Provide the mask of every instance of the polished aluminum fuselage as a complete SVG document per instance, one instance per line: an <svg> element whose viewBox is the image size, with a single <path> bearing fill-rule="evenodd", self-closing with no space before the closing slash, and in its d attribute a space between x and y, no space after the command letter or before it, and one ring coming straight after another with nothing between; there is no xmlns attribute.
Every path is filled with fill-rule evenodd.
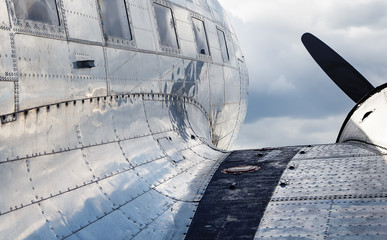
<svg viewBox="0 0 387 240"><path fill-rule="evenodd" d="M134 0L127 1L127 8L133 39L127 41L107 36L103 32L96 0L87 1L57 1L60 22L59 26L16 18L13 1L1 1L0 6L1 11L0 18L1 57L0 74L1 83L0 115L8 119L6 115L61 102L86 99L93 97L118 96L124 94L160 94L185 97L195 100L203 107L209 117L208 121L211 127L211 142L220 148L227 149L235 139L246 112L248 78L244 61L235 35L223 10L215 1L198 1L194 4L189 1L179 1L175 2ZM172 9L177 33L179 48L174 49L161 46L153 7L155 3L165 4ZM201 55L197 53L192 22L193 17L204 21L207 33L210 55ZM222 57L219 40L217 33L218 28L225 33L230 59L225 61ZM73 67L75 62L86 60L95 60L95 67L89 69Z"/></svg>
<svg viewBox="0 0 387 240"><path fill-rule="evenodd" d="M182 238L199 199L214 170L227 153L219 149L227 150L236 138L246 112L248 76L245 63L235 35L223 10L216 0L125 0L123 9L128 16L131 38L126 40L109 36L106 32L107 24L102 24L100 0L68 0L54 1L59 17L52 23L21 18L23 11L15 9L16 0L0 0L0 7L0 196L0 235L8 239L25 238L74 238L115 238ZM177 47L165 46L159 32L155 5L170 9L174 20L170 22L176 29ZM192 18L204 23L209 51L199 51ZM228 53L226 60L223 49L226 44ZM218 33L224 33L224 43Z"/></svg>

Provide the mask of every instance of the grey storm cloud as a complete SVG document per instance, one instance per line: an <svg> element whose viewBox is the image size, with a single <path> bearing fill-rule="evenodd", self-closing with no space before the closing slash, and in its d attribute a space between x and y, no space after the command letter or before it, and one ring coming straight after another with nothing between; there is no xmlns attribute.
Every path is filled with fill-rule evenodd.
<svg viewBox="0 0 387 240"><path fill-rule="evenodd" d="M250 76L249 101L247 117L235 146L244 148L317 143L327 143L335 141L342 122L354 104L325 74L312 59L302 44L300 39L303 32L311 32L328 44L347 60L375 86L385 83L387 74L387 45L385 41L387 37L387 2L376 0L344 0L340 1L328 0L219 0L229 14L247 62Z"/></svg>

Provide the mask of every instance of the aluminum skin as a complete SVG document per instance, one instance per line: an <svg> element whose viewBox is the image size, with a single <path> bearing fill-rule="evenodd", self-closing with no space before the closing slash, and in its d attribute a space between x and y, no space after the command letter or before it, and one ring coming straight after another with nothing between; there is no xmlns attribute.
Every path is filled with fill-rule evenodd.
<svg viewBox="0 0 387 240"><path fill-rule="evenodd" d="M235 35L223 10L216 0L126 0L114 1L108 6L104 0L56 0L42 1L0 0L0 182L0 236L4 239L182 239L187 231L197 205L211 177L223 159L228 155L226 151L235 139L246 114L248 75L245 62ZM229 59L223 58L224 44L219 38L218 31L224 32ZM163 23L170 23L167 38L159 28ZM118 24L111 23L114 18Z"/></svg>

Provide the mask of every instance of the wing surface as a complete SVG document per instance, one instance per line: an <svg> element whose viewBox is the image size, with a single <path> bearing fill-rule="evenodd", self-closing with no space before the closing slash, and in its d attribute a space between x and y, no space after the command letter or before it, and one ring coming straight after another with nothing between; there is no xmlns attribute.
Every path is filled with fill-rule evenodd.
<svg viewBox="0 0 387 240"><path fill-rule="evenodd" d="M186 239L254 239L387 239L387 161L386 152L366 144L357 142L347 142L334 144L299 147L289 147L273 149L250 150L233 152L222 164L211 181L200 203ZM222 174L222 169L240 165L252 165L260 167L258 171L236 175Z"/></svg>

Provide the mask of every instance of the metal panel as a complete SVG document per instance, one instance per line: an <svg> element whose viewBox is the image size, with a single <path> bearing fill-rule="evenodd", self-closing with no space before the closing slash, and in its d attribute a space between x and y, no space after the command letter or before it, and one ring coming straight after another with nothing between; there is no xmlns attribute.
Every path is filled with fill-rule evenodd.
<svg viewBox="0 0 387 240"><path fill-rule="evenodd" d="M132 238L139 232L139 228L137 224L129 220L127 216L120 211L115 211L110 214L104 217L96 223L89 225L80 231L76 233L67 239L128 239Z"/></svg>
<svg viewBox="0 0 387 240"><path fill-rule="evenodd" d="M10 27L9 17L8 12L7 2L5 1L0 1L0 29L9 29Z"/></svg>
<svg viewBox="0 0 387 240"><path fill-rule="evenodd" d="M139 49L143 49L147 50L156 51L156 45L155 34L158 34L153 32L152 22L151 21L151 17L153 20L153 14L150 13L149 6L150 1L136 0L130 0L130 14L133 21L133 27L134 35L136 39L142 39L136 42Z"/></svg>
<svg viewBox="0 0 387 240"><path fill-rule="evenodd" d="M136 222L140 227L142 229L146 228L150 224L162 214L166 211L173 205L175 201L171 199L160 194L153 190L152 190L144 194L127 204L120 208L120 209L125 215L130 216L130 219ZM169 236L165 233L161 235Z"/></svg>
<svg viewBox="0 0 387 240"><path fill-rule="evenodd" d="M365 144L332 144L302 148L288 165L266 211L256 234L255 239L270 238L302 238L325 239L377 239L387 237L386 226L387 201L386 174L387 168L386 157Z"/></svg>
<svg viewBox="0 0 387 240"><path fill-rule="evenodd" d="M196 136L200 136L202 140L203 140L207 143L211 142L210 141L210 137L209 132L210 134L210 128L209 121L206 116L202 109L200 109L196 106L190 104L186 104L187 119L188 119L190 126L195 134Z"/></svg>
<svg viewBox="0 0 387 240"><path fill-rule="evenodd" d="M174 109L174 107L171 103L158 102L145 101L144 103L147 120L152 133L158 133L172 130L173 126L171 122L170 115L169 111ZM183 109L180 110L183 111Z"/></svg>
<svg viewBox="0 0 387 240"><path fill-rule="evenodd" d="M197 57L195 40L193 30L192 23L190 17L190 12L185 9L180 8L175 6L174 10L174 14L176 17L176 26L179 31L178 33L179 41L182 52L183 55L189 57L195 58Z"/></svg>
<svg viewBox="0 0 387 240"><path fill-rule="evenodd" d="M15 52L14 35L7 31L0 30L0 40L2 44L2 46L0 49L0 81L13 81L17 80L17 74L13 72L17 71L15 62Z"/></svg>
<svg viewBox="0 0 387 240"><path fill-rule="evenodd" d="M196 61L178 58L179 50L166 49L161 55L147 51L137 52L134 47L113 45L118 49L112 49L110 44L103 46L104 42L96 0L77 1L57 1L61 25L56 27L37 22L28 27L32 21L20 21L12 16L17 34L14 39L1 22L5 15L0 16L0 38L4 41L0 58L0 71L2 95L0 111L13 111L13 99L17 111L19 94L22 111L2 117L0 127L1 138L0 151L0 191L2 198L0 206L0 235L10 239L31 238L58 239L131 238L183 238L202 193L220 162L226 154L211 148L209 117L211 99L220 106L215 110L223 111L224 97L223 69L221 65L209 70L209 58ZM133 18L133 32L139 49L155 51L158 39L153 10L153 1L128 0L129 17ZM184 54L196 58L190 14L188 10L172 6L175 12L182 49L192 47L193 52L184 49ZM210 16L205 1L192 2L198 17L202 19L201 11ZM95 67L88 69L75 68L76 61L94 60ZM210 23L212 31L216 38L216 24ZM65 26L70 42L66 42ZM212 83L210 92L210 78L216 78ZM186 6L189 2L179 2ZM220 116L215 114L213 120Z"/></svg>
<svg viewBox="0 0 387 240"><path fill-rule="evenodd" d="M219 39L218 37L217 28L215 24L212 22L207 20L205 21L208 37L209 45L212 59L214 63L216 63L223 64L223 60L221 52Z"/></svg>
<svg viewBox="0 0 387 240"><path fill-rule="evenodd" d="M228 103L238 103L239 105L240 99L241 101L240 96L241 80L239 76L239 71L235 69L227 67L224 67L225 90L225 102Z"/></svg>
<svg viewBox="0 0 387 240"><path fill-rule="evenodd" d="M217 161L222 162L218 159L221 159L227 155L227 153L217 151L205 145L199 145L201 146L196 146L191 149L195 154L202 158L212 161Z"/></svg>
<svg viewBox="0 0 387 240"><path fill-rule="evenodd" d="M146 135L150 135L150 130L146 121L143 103L141 98L132 96L128 97L125 96L123 99L116 100L117 102L114 108L115 112L113 116L114 131L118 138L123 139L135 138Z"/></svg>
<svg viewBox="0 0 387 240"><path fill-rule="evenodd" d="M99 101L94 99L92 105L93 106L83 110L85 114L81 116L80 115L78 137L83 146L89 146L102 144L117 141L117 135L115 134L113 120L113 111L110 110L111 104L110 99L101 98Z"/></svg>
<svg viewBox="0 0 387 240"><path fill-rule="evenodd" d="M196 205L192 203L184 203L178 202L171 206L161 215L144 230L137 235L134 239L139 240L143 239L147 239L162 240L166 238L169 239L182 239L185 237L186 227L191 221L189 217L192 217Z"/></svg>
<svg viewBox="0 0 387 240"><path fill-rule="evenodd" d="M87 185L81 188L77 189L47 200L40 203L43 212L48 223L54 230L57 235L61 238L69 236L87 226L93 221L95 221L99 219L107 213L112 211L112 205L104 194L100 190L97 184L90 185Z"/></svg>
<svg viewBox="0 0 387 240"><path fill-rule="evenodd" d="M24 239L28 238L35 239L57 239L52 231L47 224L41 209L38 205L32 205L18 210L5 215L0 215L0 234L2 238L7 239Z"/></svg>
<svg viewBox="0 0 387 240"><path fill-rule="evenodd" d="M212 16L211 11L208 4L206 0L194 0L198 10L199 10L200 14L204 15L207 18L212 19Z"/></svg>
<svg viewBox="0 0 387 240"><path fill-rule="evenodd" d="M138 53L134 52L130 52L123 50L118 49L106 48L107 55L108 75L110 79L110 86L111 94L115 94L130 93L135 86L138 82L139 76L139 62Z"/></svg>
<svg viewBox="0 0 387 240"><path fill-rule="evenodd" d="M191 160L189 161L179 163L179 167L182 167L182 170L174 177L156 187L155 189L160 192L168 196L170 196L181 201L195 201L198 193L203 185L203 180L206 176L210 174L211 168L214 162L205 162L202 160L196 163Z"/></svg>
<svg viewBox="0 0 387 240"><path fill-rule="evenodd" d="M160 80L159 59L158 55L152 54L140 54L138 55L139 61L139 67L141 74L139 77L139 81L151 81L151 80L155 81ZM143 89L144 92L147 92L152 89Z"/></svg>
<svg viewBox="0 0 387 240"><path fill-rule="evenodd" d="M39 197L35 197L35 193L32 189L32 185L30 181L28 172L29 168L28 165L28 161L23 161L21 160L14 163L5 163L1 164L0 170L0 174L1 182L7 182L7 184L0 184L0 193L2 197L6 196L8 200L0 202L0 215L22 207L31 203L31 201L37 201ZM9 181L10 178L13 181Z"/></svg>
<svg viewBox="0 0 387 240"><path fill-rule="evenodd" d="M171 0L171 2L172 2L179 5L183 7L186 7L187 5L187 0Z"/></svg>
<svg viewBox="0 0 387 240"><path fill-rule="evenodd" d="M138 172L139 176L143 179L152 187L153 187L157 186L166 181L172 178L178 174L178 170L177 170L172 162L169 158L163 158L148 163L145 165L138 166L135 170Z"/></svg>
<svg viewBox="0 0 387 240"><path fill-rule="evenodd" d="M49 198L56 195L69 191L69 189L75 189L89 182L92 178L92 174L89 170L89 168L83 159L81 150L77 150L56 154L48 155L27 160L28 167L31 187L34 191L35 196L32 200L36 201ZM47 179L51 179L48 182Z"/></svg>
<svg viewBox="0 0 387 240"><path fill-rule="evenodd" d="M79 146L76 131L77 128L73 118L73 112L66 108L64 103L57 106L56 105L49 108L42 108L15 115L18 121L2 124L1 129L2 136L7 138L0 147L0 161L9 161L24 158L31 156L44 155L48 153L60 152L74 147ZM35 137L41 135L44 134L44 137L39 138Z"/></svg>
<svg viewBox="0 0 387 240"><path fill-rule="evenodd" d="M225 11L217 0L207 0L207 2L209 6L214 17L214 20L222 24L222 26L230 30L231 30L232 27L231 26L230 21Z"/></svg>
<svg viewBox="0 0 387 240"><path fill-rule="evenodd" d="M184 156L180 153L181 147L181 143L178 138L177 140L175 137L177 136L172 136L172 137L165 134L161 135L163 136L157 136L157 141L158 145L162 148L166 155L175 163L179 162L183 160L184 160ZM174 145L177 144L176 146Z"/></svg>
<svg viewBox="0 0 387 240"><path fill-rule="evenodd" d="M228 132L224 131L223 133L222 131L222 135L217 142L217 144L216 146L221 149L228 149L231 143L231 142L233 131ZM217 126L217 128L220 128L220 126Z"/></svg>
<svg viewBox="0 0 387 240"><path fill-rule="evenodd" d="M319 202L307 201L291 203L271 203L269 204L254 239L267 239L289 238L312 239L326 239L325 238L326 222L322 219L328 219L330 211L329 210L331 206L331 201L323 201Z"/></svg>
<svg viewBox="0 0 387 240"><path fill-rule="evenodd" d="M83 44L73 43L68 43L68 51L71 68L71 73L69 81L69 84L71 88L71 96L74 98L80 98L100 96L107 96L107 89L106 74L104 54L102 47ZM86 60L93 60L96 66L92 68L79 68L75 67L76 61L83 61Z"/></svg>
<svg viewBox="0 0 387 240"><path fill-rule="evenodd" d="M172 82L172 86L177 82L183 82L185 78L187 74L186 75L185 66L185 62L189 62L186 60L180 58L164 56L159 56L160 64L161 80L165 82L167 81ZM165 92L163 93L170 94L176 94L178 93L177 88L176 90L171 90L176 88L176 87L172 87L170 91Z"/></svg>
<svg viewBox="0 0 387 240"><path fill-rule="evenodd" d="M120 149L122 147L117 143L110 143L112 144L107 144L96 147L92 147L83 149L83 157L90 171L93 175L93 178L102 178L113 175L126 170L130 168L129 162L127 161L125 156L122 153Z"/></svg>
<svg viewBox="0 0 387 240"><path fill-rule="evenodd" d="M12 113L14 110L14 82L1 82L0 80L0 115L5 114Z"/></svg>
<svg viewBox="0 0 387 240"><path fill-rule="evenodd" d="M75 1L77 0L71 0L67 1L64 1L64 11L66 22L66 29L70 39L77 39L86 41L102 43L103 41L103 34L101 28L100 18L97 6L97 1L93 0Z"/></svg>
<svg viewBox="0 0 387 240"><path fill-rule="evenodd" d="M151 162L164 157L164 153L162 151L155 142L152 136L147 136L145 137L137 138L121 142L120 144L125 155L127 157L130 164L135 167Z"/></svg>
<svg viewBox="0 0 387 240"><path fill-rule="evenodd" d="M196 78L198 82L197 85L197 92L195 95L195 99L198 100L207 112L210 112L210 75L209 70L210 68L208 63L198 61L196 64Z"/></svg>
<svg viewBox="0 0 387 240"><path fill-rule="evenodd" d="M225 88L223 68L224 67L212 64L209 69L210 79L210 87L211 101L211 105L214 106L223 105L225 102L224 88Z"/></svg>
<svg viewBox="0 0 387 240"><path fill-rule="evenodd" d="M67 48L67 43L63 41L18 34L15 36L16 50L18 57L19 83L19 99L20 109L25 109L57 102L69 99L70 91L70 87L67 76L71 68Z"/></svg>
<svg viewBox="0 0 387 240"><path fill-rule="evenodd" d="M67 106L63 103L59 107L51 106L49 110L41 109L37 115L36 110L29 111L24 120L20 118L23 114L17 115L21 125L17 126L18 121L1 125L3 132L5 125L12 129L19 129L24 133L15 135L23 138L34 137L36 132L58 129L42 141L55 142L48 145L48 149L60 146L60 150L37 154L29 159L3 163L8 168L1 168L10 174L1 174L4 183L16 173L8 170L17 166L20 172L15 174L25 176L25 178L17 178L22 182L15 182L14 189L24 185L22 192L27 199L15 205L30 209L39 206L44 223L26 236L42 235L48 228L56 238L68 237L72 239L87 237L106 236L95 229L109 229L119 236L130 237L151 234L163 238L172 235L181 236L189 223L193 213L191 204L177 203L175 199L199 200L204 187L208 183L217 162L225 155L201 144L197 138L184 140L194 132L186 128L190 125L184 122L184 113L179 115L181 123L177 130L145 137L118 140L117 136L131 136L130 131L122 134L116 132L124 127L125 111L131 111L132 103L109 98L105 101L102 97L99 102L97 100L72 103ZM169 157L173 155L172 146L176 147L176 152L185 158L174 164ZM169 147L159 143L157 139L171 137L173 143ZM156 108L163 102L148 99L146 104ZM166 228L158 228L162 232L155 231L155 224L159 224L158 219L162 219ZM33 153L35 144L20 147L24 151ZM25 134L24 129L19 127L25 124L33 129ZM14 205L7 197L4 209ZM89 125L83 124L85 117L93 119ZM152 190L151 187L163 192L165 196ZM38 130L34 130L32 123L38 123ZM98 145L85 145L94 140ZM149 132L149 128L142 126L143 132ZM120 109L124 112L112 118ZM14 209L9 214L19 213L19 210ZM152 115L156 117L159 113L152 110ZM106 222L114 222L120 220L118 224L109 224ZM141 106L141 97L138 102L135 106ZM30 201L39 201L39 205ZM168 116L166 121L173 121ZM113 141L119 142L106 142L106 139ZM132 125L130 118L127 124ZM65 146L76 146L70 149ZM169 113L169 109L161 112ZM161 145L165 151L160 150ZM7 192L4 196L10 196Z"/></svg>
<svg viewBox="0 0 387 240"><path fill-rule="evenodd" d="M134 170L130 170L124 172L102 180L97 183L103 190L112 202L114 206L120 206L124 205L133 200L140 197L151 190L150 186L142 179L138 176Z"/></svg>

